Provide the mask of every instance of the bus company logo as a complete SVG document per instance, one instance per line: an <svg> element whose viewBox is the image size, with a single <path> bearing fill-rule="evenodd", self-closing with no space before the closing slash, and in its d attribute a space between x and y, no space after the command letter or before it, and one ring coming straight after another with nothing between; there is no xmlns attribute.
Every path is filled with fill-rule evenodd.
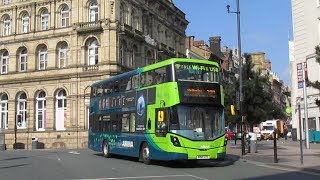
<svg viewBox="0 0 320 180"><path fill-rule="evenodd" d="M100 99L99 102L99 110L109 109L110 108L109 103L109 98L105 98L107 99Z"/></svg>
<svg viewBox="0 0 320 180"><path fill-rule="evenodd" d="M140 117L141 116L144 114L145 110L145 100L142 94L138 99L137 104L137 113Z"/></svg>

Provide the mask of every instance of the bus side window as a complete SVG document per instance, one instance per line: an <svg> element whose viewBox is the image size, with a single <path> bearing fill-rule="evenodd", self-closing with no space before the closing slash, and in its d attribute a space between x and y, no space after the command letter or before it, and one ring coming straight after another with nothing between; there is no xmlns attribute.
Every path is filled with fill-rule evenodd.
<svg viewBox="0 0 320 180"><path fill-rule="evenodd" d="M98 87L96 96L97 95L98 96L102 96L103 92L103 88L101 86L99 87Z"/></svg>
<svg viewBox="0 0 320 180"><path fill-rule="evenodd" d="M119 81L117 81L114 83L113 92L119 92Z"/></svg>
<svg viewBox="0 0 320 180"><path fill-rule="evenodd" d="M131 90L132 88L132 78L130 77L128 77L128 81L127 81L125 90Z"/></svg>
<svg viewBox="0 0 320 180"><path fill-rule="evenodd" d="M134 89L138 88L139 82L139 76L138 75L134 75L132 78L132 89Z"/></svg>
<svg viewBox="0 0 320 180"><path fill-rule="evenodd" d="M155 79L157 84L159 84L165 82L166 82L166 67L161 67L163 68L159 68L155 70L155 76L154 80Z"/></svg>
<svg viewBox="0 0 320 180"><path fill-rule="evenodd" d="M121 132L129 132L129 128L130 124L129 125L130 118L129 114L123 114L122 117L122 127Z"/></svg>
<svg viewBox="0 0 320 180"><path fill-rule="evenodd" d="M103 87L103 93L104 95L109 94L111 93L110 86L110 84L105 84Z"/></svg>
<svg viewBox="0 0 320 180"><path fill-rule="evenodd" d="M130 132L135 132L135 113L131 113L130 116Z"/></svg>
<svg viewBox="0 0 320 180"><path fill-rule="evenodd" d="M146 79L145 75L146 77L145 73L141 73L143 74L140 74L140 83L139 83L141 87L144 87L146 83Z"/></svg>
<svg viewBox="0 0 320 180"><path fill-rule="evenodd" d="M97 87L93 87L91 93L93 94L90 96L95 97L96 97L97 91Z"/></svg>

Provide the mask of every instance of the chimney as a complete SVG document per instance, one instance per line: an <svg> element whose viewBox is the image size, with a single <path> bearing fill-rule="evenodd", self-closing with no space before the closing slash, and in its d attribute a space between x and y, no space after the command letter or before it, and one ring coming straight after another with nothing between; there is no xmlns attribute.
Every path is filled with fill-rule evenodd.
<svg viewBox="0 0 320 180"><path fill-rule="evenodd" d="M194 41L194 36L188 36L186 39L186 47L187 49L191 49L193 45Z"/></svg>
<svg viewBox="0 0 320 180"><path fill-rule="evenodd" d="M213 54L220 55L221 53L221 44L220 46L221 41L221 37L219 36L213 36L215 37L210 37L209 40L210 46L210 50Z"/></svg>

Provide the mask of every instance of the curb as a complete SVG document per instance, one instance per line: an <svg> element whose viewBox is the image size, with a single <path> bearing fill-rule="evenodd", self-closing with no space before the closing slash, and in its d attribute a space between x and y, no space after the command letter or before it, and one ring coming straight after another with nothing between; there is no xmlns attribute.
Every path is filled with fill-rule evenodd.
<svg viewBox="0 0 320 180"><path fill-rule="evenodd" d="M266 163L258 161L250 160L246 159L245 156L242 159L239 155L231 154L227 154L227 158L226 159L230 160L236 162L234 161L239 161L248 163L253 164L260 166L264 166L272 168L276 168L276 167L280 168L284 168L288 170L299 171L307 172L312 173L313 173L320 176L320 170L315 169L307 167L298 167L296 166L279 163Z"/></svg>

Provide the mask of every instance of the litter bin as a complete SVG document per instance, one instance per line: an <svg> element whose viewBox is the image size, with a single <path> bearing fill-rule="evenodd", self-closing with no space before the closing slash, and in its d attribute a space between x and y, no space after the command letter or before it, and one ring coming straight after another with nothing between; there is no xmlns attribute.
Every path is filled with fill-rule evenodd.
<svg viewBox="0 0 320 180"><path fill-rule="evenodd" d="M38 147L38 138L34 137L32 137L32 149L37 149Z"/></svg>
<svg viewBox="0 0 320 180"><path fill-rule="evenodd" d="M256 153L257 151L257 134L256 133L252 133L250 139L250 152L252 153Z"/></svg>

